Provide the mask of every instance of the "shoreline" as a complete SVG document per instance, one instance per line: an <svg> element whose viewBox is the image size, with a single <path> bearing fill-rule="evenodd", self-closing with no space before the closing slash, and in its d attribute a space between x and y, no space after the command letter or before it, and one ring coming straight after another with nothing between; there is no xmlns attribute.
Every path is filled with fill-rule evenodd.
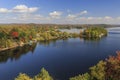
<svg viewBox="0 0 120 80"><path fill-rule="evenodd" d="M22 47L22 46L19 45L13 46L12 47L2 48L0 49L0 52L6 51L7 50L13 49L19 47L19 46ZM24 46L24 45L23 45Z"/></svg>
<svg viewBox="0 0 120 80"><path fill-rule="evenodd" d="M1 52L8 50L14 49L18 47L24 47L22 46L26 45L30 43L23 43L18 45L17 45L5 48L1 48L0 51ZM34 43L34 42L33 41L33 43Z"/></svg>
<svg viewBox="0 0 120 80"><path fill-rule="evenodd" d="M0 48L0 52L2 52L8 50L14 49L18 47L23 47L25 45L32 45L33 43L37 43L39 41L47 41L52 40L59 39L61 38L55 38L57 37L47 40L39 40L35 39L37 40L32 40L26 43L21 43L18 45L17 43L15 46L4 48Z"/></svg>

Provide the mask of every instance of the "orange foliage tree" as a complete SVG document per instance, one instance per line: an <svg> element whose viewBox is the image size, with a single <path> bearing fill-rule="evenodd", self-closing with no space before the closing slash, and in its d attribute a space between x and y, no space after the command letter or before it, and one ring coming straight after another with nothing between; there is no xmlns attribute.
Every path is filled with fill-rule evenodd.
<svg viewBox="0 0 120 80"><path fill-rule="evenodd" d="M120 51L115 52L118 54L115 56L109 56L109 57L106 61L106 80L120 80Z"/></svg>

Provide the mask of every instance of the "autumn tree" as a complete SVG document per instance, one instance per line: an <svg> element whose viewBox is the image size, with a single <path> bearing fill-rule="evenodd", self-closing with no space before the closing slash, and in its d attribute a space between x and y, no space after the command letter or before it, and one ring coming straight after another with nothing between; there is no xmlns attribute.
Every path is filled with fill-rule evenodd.
<svg viewBox="0 0 120 80"><path fill-rule="evenodd" d="M14 79L17 80L53 80L53 79L49 74L44 68L42 68L40 73L34 77L33 78L29 77L27 74L23 74L21 73Z"/></svg>
<svg viewBox="0 0 120 80"><path fill-rule="evenodd" d="M26 74L24 74L20 73L18 77L17 75L17 79L16 77L15 80L34 80L31 78Z"/></svg>
<svg viewBox="0 0 120 80"><path fill-rule="evenodd" d="M115 56L109 56L109 58L105 61L107 62L106 67L106 80L120 80L120 51L115 52L118 54Z"/></svg>

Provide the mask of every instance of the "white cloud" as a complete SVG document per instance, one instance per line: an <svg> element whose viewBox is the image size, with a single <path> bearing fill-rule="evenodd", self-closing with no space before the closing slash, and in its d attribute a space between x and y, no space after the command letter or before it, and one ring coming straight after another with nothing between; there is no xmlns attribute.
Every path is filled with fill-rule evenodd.
<svg viewBox="0 0 120 80"><path fill-rule="evenodd" d="M19 5L15 6L12 10L14 12L22 12L20 13L25 12L34 12L38 10L38 8L36 7L31 7L29 8L25 5Z"/></svg>
<svg viewBox="0 0 120 80"><path fill-rule="evenodd" d="M77 16L72 14L68 14L67 18L69 19L73 19L77 17Z"/></svg>
<svg viewBox="0 0 120 80"><path fill-rule="evenodd" d="M87 12L89 11L85 10L83 11L78 15L83 15L89 13Z"/></svg>
<svg viewBox="0 0 120 80"><path fill-rule="evenodd" d="M86 19L91 20L95 19L93 18L95 17L89 17Z"/></svg>
<svg viewBox="0 0 120 80"><path fill-rule="evenodd" d="M89 12L85 10L81 12L76 14L68 14L67 18L69 19L73 19L79 17L88 13Z"/></svg>
<svg viewBox="0 0 120 80"><path fill-rule="evenodd" d="M62 17L58 19L50 19L52 18L48 16L44 16L39 14L16 14L18 15L9 16L5 16L5 17L0 19L1 22L6 21L7 22L22 23L52 23L67 24L119 24L120 20L120 17L118 17L114 18L109 16L110 17L103 16L105 17L92 17L94 16L86 17L78 17L71 19L65 18L67 17Z"/></svg>
<svg viewBox="0 0 120 80"><path fill-rule="evenodd" d="M98 20L102 20L102 17L97 17Z"/></svg>
<svg viewBox="0 0 120 80"><path fill-rule="evenodd" d="M29 12L35 12L39 9L36 7L31 7L33 8L29 8Z"/></svg>
<svg viewBox="0 0 120 80"><path fill-rule="evenodd" d="M59 11L55 11L48 13L48 16L45 16L38 13L32 13L35 12L38 10L38 7L29 7L25 5L18 5L10 9L4 8L0 8L0 13L9 13L7 14L0 14L0 23L9 23L7 22L12 23L57 23L61 24L59 23L64 24L120 24L119 21L120 23L120 16L116 17L106 16L101 17L99 16L97 17L91 16L86 15L88 16L84 16L89 13L88 12L87 10L82 11L78 13L71 14L69 13L73 13L68 10L66 17L65 14L63 16L63 12ZM19 13L21 14L16 14Z"/></svg>
<svg viewBox="0 0 120 80"><path fill-rule="evenodd" d="M22 13L32 13L37 11L38 9L38 7L29 7L25 5L18 5L16 6L11 9L4 8L0 8L0 13L15 13L13 12Z"/></svg>
<svg viewBox="0 0 120 80"><path fill-rule="evenodd" d="M113 18L109 16L105 16L104 19L109 20L113 19Z"/></svg>
<svg viewBox="0 0 120 80"><path fill-rule="evenodd" d="M49 12L49 16L52 18L59 19L61 17L62 13L63 12L58 11L54 11L50 13Z"/></svg>
<svg viewBox="0 0 120 80"><path fill-rule="evenodd" d="M70 24L68 23L73 24L120 24L119 21L120 23L120 17L115 17L107 16L99 17L87 16L89 17L77 16L79 17L74 17L73 19L73 17L60 20L63 22L61 23L65 23L68 24L66 23ZM68 16L67 15L67 17L68 17Z"/></svg>
<svg viewBox="0 0 120 80"><path fill-rule="evenodd" d="M5 13L9 12L8 9L4 8L0 8L0 13Z"/></svg>
<svg viewBox="0 0 120 80"><path fill-rule="evenodd" d="M120 20L120 17L115 18L118 20Z"/></svg>

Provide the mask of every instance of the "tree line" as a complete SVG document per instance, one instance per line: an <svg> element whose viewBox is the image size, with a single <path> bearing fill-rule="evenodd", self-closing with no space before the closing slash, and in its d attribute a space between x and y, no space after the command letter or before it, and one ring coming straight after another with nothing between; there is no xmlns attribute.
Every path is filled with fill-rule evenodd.
<svg viewBox="0 0 120 80"><path fill-rule="evenodd" d="M25 44L31 41L35 41L39 40L40 41L45 41L55 39L65 38L72 37L76 37L79 35L75 33L71 33L63 32L59 31L57 27L55 26L45 26L30 24L23 24L19 25L15 24L13 25L0 25L0 49L13 47L16 46Z"/></svg>

